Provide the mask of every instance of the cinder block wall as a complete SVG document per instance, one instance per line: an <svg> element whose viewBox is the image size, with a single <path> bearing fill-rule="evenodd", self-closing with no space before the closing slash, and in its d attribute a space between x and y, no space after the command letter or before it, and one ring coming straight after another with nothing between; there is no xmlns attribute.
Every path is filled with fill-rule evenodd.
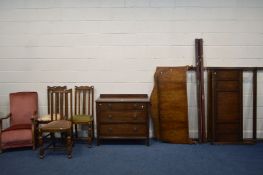
<svg viewBox="0 0 263 175"><path fill-rule="evenodd" d="M102 93L145 93L150 95L153 85L153 75L157 66L181 66L194 64L194 38L204 38L204 56L205 66L263 66L263 0L257 0L0 0L0 114L5 115L9 110L8 93L19 91L37 91L39 95L40 115L45 114L47 110L46 89L47 85L66 85L71 88L77 85L95 85L96 98ZM250 137L252 122L251 73L244 73L244 137ZM189 73L188 78L190 133L192 138L197 136L197 126L195 92L195 77L194 73ZM261 72L258 76L258 131L259 137L263 137L263 76Z"/></svg>

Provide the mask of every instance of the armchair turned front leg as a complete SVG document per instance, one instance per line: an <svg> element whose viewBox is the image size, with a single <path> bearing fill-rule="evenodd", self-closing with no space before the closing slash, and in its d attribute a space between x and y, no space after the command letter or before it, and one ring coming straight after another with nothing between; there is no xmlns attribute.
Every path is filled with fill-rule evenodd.
<svg viewBox="0 0 263 175"><path fill-rule="evenodd" d="M2 153L2 141L1 141L1 130L0 130L0 154ZM1 128L0 128L1 129Z"/></svg>
<svg viewBox="0 0 263 175"><path fill-rule="evenodd" d="M3 120L10 118L11 114L10 112L6 117L0 118L0 155L2 152L2 140L1 140L2 126Z"/></svg>
<svg viewBox="0 0 263 175"><path fill-rule="evenodd" d="M32 136L32 148L34 151L37 145L36 142L37 138L37 134L36 130L38 129L37 114L37 111L35 111L31 119Z"/></svg>
<svg viewBox="0 0 263 175"><path fill-rule="evenodd" d="M32 125L31 125L32 139L32 149L35 150L36 144L35 142L36 134L35 132L36 126L34 119L31 119Z"/></svg>

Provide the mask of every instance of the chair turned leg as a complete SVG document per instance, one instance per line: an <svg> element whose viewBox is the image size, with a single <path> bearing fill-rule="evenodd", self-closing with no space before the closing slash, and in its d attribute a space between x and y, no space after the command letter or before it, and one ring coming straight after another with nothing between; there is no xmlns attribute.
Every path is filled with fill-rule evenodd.
<svg viewBox="0 0 263 175"><path fill-rule="evenodd" d="M74 127L75 126L71 127L71 134L72 138L71 136L72 142L72 147L76 146L75 145L74 138Z"/></svg>
<svg viewBox="0 0 263 175"><path fill-rule="evenodd" d="M78 135L77 124L75 124L75 137L78 138Z"/></svg>
<svg viewBox="0 0 263 175"><path fill-rule="evenodd" d="M92 136L93 134L92 129L92 125L91 122L88 126L88 147L91 148L92 146Z"/></svg>
<svg viewBox="0 0 263 175"><path fill-rule="evenodd" d="M92 121L92 142L95 137L94 134L94 121Z"/></svg>
<svg viewBox="0 0 263 175"><path fill-rule="evenodd" d="M68 133L67 140L67 156L70 160L72 157L72 142L71 129Z"/></svg>
<svg viewBox="0 0 263 175"><path fill-rule="evenodd" d="M39 148L40 146L39 153L39 158L42 159L44 158L44 147L42 133L43 132L39 131Z"/></svg>
<svg viewBox="0 0 263 175"><path fill-rule="evenodd" d="M56 144L55 137L55 133L50 133L51 140L53 148L55 148ZM62 136L61 137L62 139Z"/></svg>

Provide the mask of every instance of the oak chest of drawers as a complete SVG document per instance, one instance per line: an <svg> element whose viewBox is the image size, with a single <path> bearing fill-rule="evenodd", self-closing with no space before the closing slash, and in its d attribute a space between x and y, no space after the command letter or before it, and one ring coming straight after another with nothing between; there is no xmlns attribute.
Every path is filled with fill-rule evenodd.
<svg viewBox="0 0 263 175"><path fill-rule="evenodd" d="M97 140L97 145L100 145L100 140L105 139L145 139L146 145L149 145L149 120L148 113L149 99L147 94L101 94L99 98L96 100L96 104Z"/></svg>

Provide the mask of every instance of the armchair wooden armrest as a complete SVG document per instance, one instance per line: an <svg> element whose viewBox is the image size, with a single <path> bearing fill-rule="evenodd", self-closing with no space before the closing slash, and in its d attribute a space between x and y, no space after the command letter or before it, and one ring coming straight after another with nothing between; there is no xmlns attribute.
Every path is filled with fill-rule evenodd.
<svg viewBox="0 0 263 175"><path fill-rule="evenodd" d="M10 112L7 116L3 117L0 118L0 134L2 130L2 121L11 117L11 113Z"/></svg>
<svg viewBox="0 0 263 175"><path fill-rule="evenodd" d="M32 124L36 124L38 118L38 114L36 110L31 118L31 120Z"/></svg>
<svg viewBox="0 0 263 175"><path fill-rule="evenodd" d="M11 116L11 114L10 112L7 116L3 117L0 118L0 122L2 122L2 120L7 119Z"/></svg>

